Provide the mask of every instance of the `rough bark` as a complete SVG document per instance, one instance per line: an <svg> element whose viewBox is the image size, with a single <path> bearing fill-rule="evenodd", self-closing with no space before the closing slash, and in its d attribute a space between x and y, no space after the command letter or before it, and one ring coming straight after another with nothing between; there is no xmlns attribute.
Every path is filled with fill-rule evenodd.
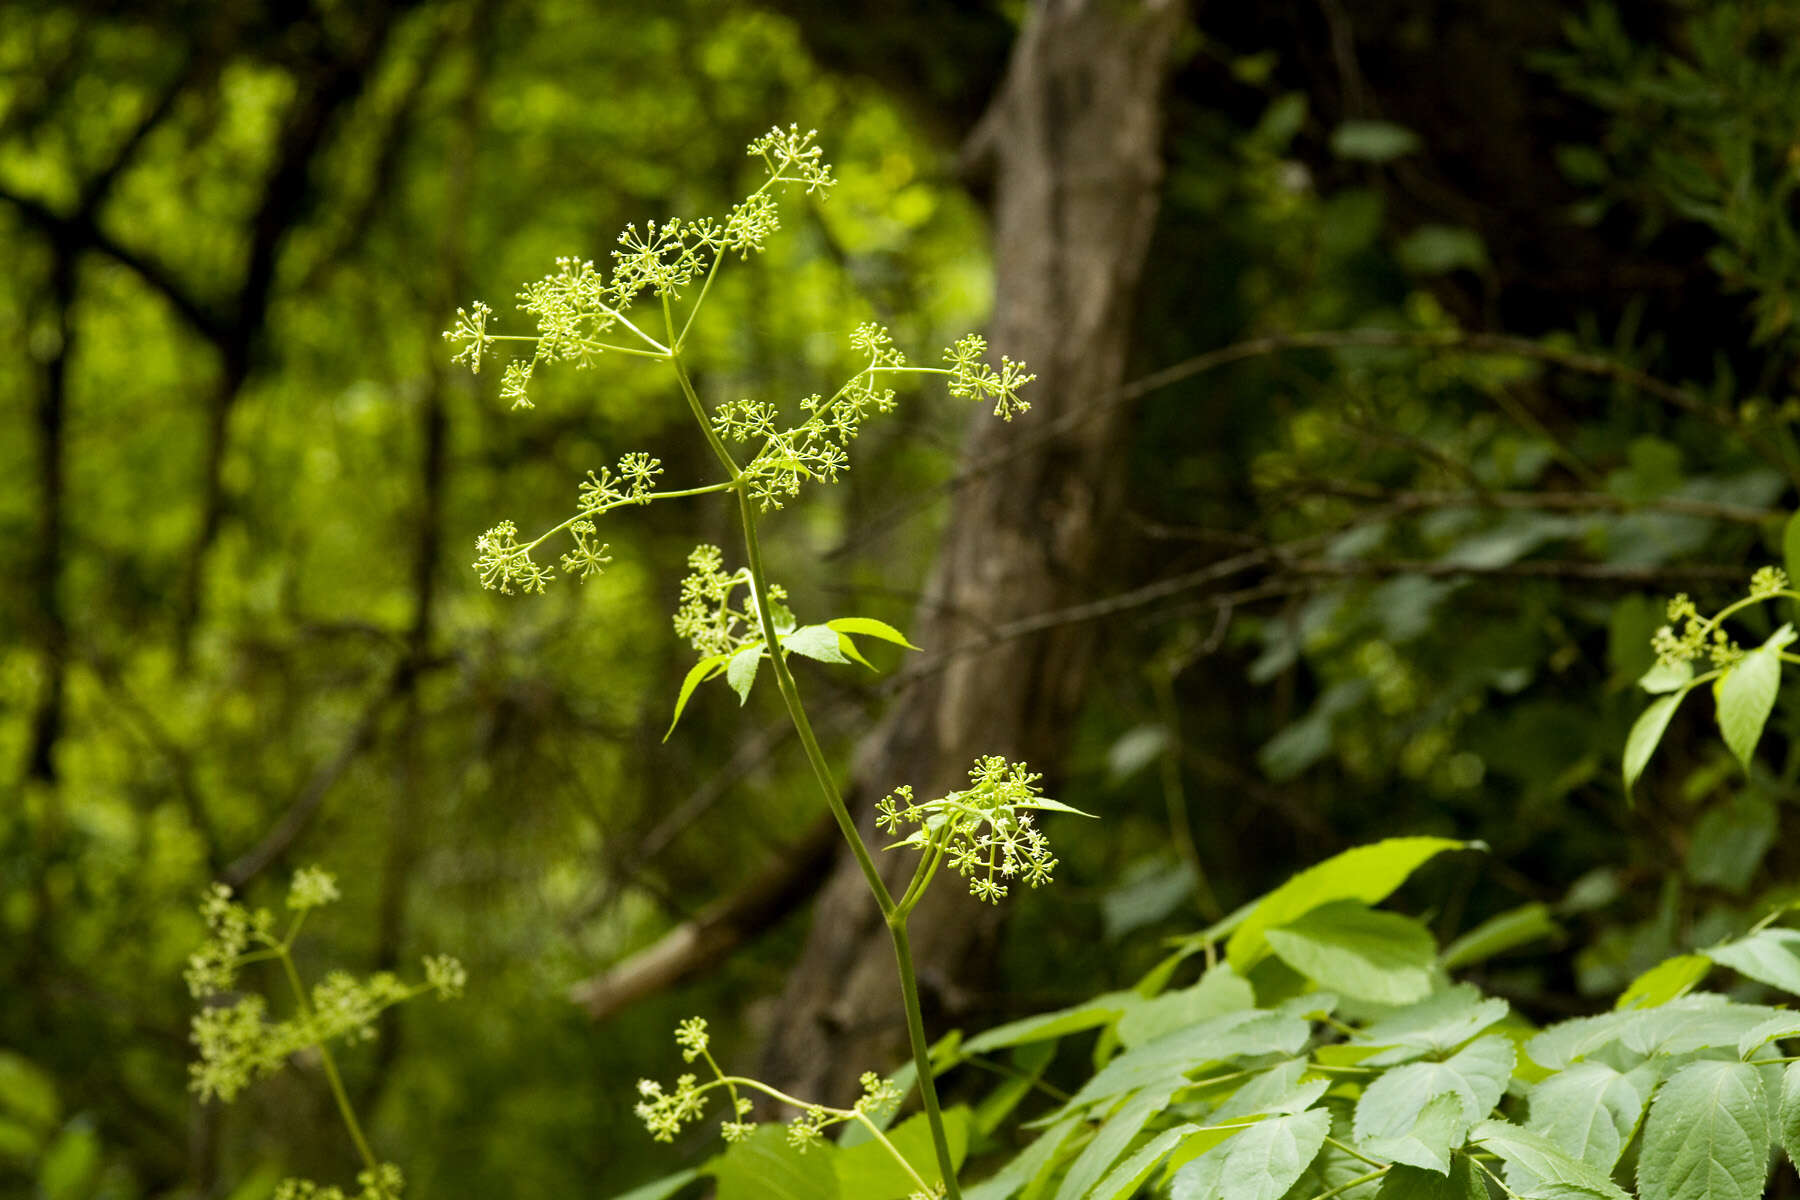
<svg viewBox="0 0 1800 1200"><path fill-rule="evenodd" d="M1162 181L1162 91L1184 8L1173 0L1040 0L1032 5L998 92L964 150L973 184L992 197L997 303L989 337L996 351L1026 360L1037 373L1025 422L1046 424L1114 393L1123 381L1137 291ZM941 647L1090 594L1120 487L1118 442L1129 408L1113 406L959 492L947 534L914 621L915 641ZM1083 686L1095 630L1077 625L1011 641L919 680L859 750L851 790L871 839L869 801L902 782L932 796L964 785L971 760L988 752L1029 761L1052 776ZM877 911L846 852L821 895L807 943L779 1005L766 1052L765 1074L801 1095L840 1098L858 1071L895 1062L903 1035L892 954ZM911 923L929 1021L955 1020L992 947L1000 917L945 878L917 910ZM1022 431L975 413L965 453L982 459ZM897 894L912 863L892 854L883 865Z"/></svg>

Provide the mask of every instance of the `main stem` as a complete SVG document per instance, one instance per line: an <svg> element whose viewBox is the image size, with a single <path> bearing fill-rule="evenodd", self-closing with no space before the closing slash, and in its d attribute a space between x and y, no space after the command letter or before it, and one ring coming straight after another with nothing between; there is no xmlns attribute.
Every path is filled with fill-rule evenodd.
<svg viewBox="0 0 1800 1200"><path fill-rule="evenodd" d="M821 792L878 904L894 947L908 1031L919 1087L948 1200L962 1200L935 1087L907 928L907 913L897 906L851 816L801 702L796 683L786 663L767 600L768 586L757 528L756 509L742 472L711 424L678 352L670 356L690 410L713 450L735 484L756 608L779 691Z"/></svg>
<svg viewBox="0 0 1800 1200"><path fill-rule="evenodd" d="M316 1043L332 1094L357 1151L371 1177L379 1180L379 1166L361 1128L331 1052L323 1038ZM303 1019L310 1019L311 1007L304 987L290 954L283 946L278 957L295 997L298 1010Z"/></svg>

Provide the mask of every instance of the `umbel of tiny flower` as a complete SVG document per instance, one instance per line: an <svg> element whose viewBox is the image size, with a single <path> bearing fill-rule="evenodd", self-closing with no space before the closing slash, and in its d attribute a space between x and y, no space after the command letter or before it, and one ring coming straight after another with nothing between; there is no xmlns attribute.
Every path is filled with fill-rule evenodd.
<svg viewBox="0 0 1800 1200"><path fill-rule="evenodd" d="M1090 816L1042 795L1037 785L1041 777L1022 763L1011 763L1001 756L978 757L970 771L971 787L925 803L916 802L910 785L900 787L877 804L877 826L896 836L904 824L918 826L895 845L922 848L929 864L936 855L967 880L972 896L995 903L1007 896L1011 880L1021 880L1033 887L1049 882L1057 862L1032 814L1035 809Z"/></svg>
<svg viewBox="0 0 1800 1200"><path fill-rule="evenodd" d="M704 657L731 653L762 641L760 622L753 600L752 578L748 567L727 573L723 568L723 553L717 546L698 545L687 558L690 572L682 582L678 608L673 619L674 631ZM771 617L778 632L789 632L795 625L793 614L786 606L787 593L781 586L772 584L767 588Z"/></svg>
<svg viewBox="0 0 1800 1200"><path fill-rule="evenodd" d="M711 1056L707 1022L698 1016L682 1020L673 1035L686 1063L703 1060L714 1078L703 1084L693 1072L679 1075L670 1091L654 1080L641 1079L637 1086L639 1100L634 1110L656 1141L670 1142L685 1126L703 1117L706 1093L716 1089L726 1090L730 1111L721 1123L721 1134L727 1142L741 1141L754 1131L755 1124L746 1119L754 1106L739 1088L757 1090L802 1110L787 1126L787 1141L801 1152L820 1141L826 1129L853 1119L876 1119L902 1097L897 1085L871 1071L860 1076L861 1096L849 1110L798 1101L758 1081L725 1075Z"/></svg>
<svg viewBox="0 0 1800 1200"><path fill-rule="evenodd" d="M399 1200L404 1190L404 1177L399 1167L392 1163L381 1163L374 1172L366 1170L358 1174L357 1179L360 1191L349 1197L342 1189L335 1186L322 1186L310 1180L291 1178L280 1181L274 1193L274 1200Z"/></svg>
<svg viewBox="0 0 1800 1200"><path fill-rule="evenodd" d="M445 999L460 994L467 976L459 961L447 955L424 959L425 983L408 985L391 972L378 972L362 980L340 970L328 973L285 1020L270 1019L265 997L248 991L225 1004L221 996L235 989L239 972L247 962L275 959L290 963L293 942L308 912L340 898L334 876L311 865L293 874L286 903L294 915L284 937L274 935L272 914L264 909L251 910L232 899L230 889L219 883L210 890L199 908L210 930L208 940L190 957L185 979L195 999L213 1000L192 1017L190 1038L199 1056L190 1066L190 1087L203 1098L230 1101L254 1080L278 1072L295 1053L340 1039L355 1043L374 1038L377 1019L384 1009L430 991Z"/></svg>

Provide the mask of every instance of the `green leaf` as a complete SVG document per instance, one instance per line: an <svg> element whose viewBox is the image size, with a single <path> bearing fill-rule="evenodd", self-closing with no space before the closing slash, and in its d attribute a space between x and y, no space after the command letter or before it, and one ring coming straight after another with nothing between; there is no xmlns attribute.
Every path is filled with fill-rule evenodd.
<svg viewBox="0 0 1800 1200"><path fill-rule="evenodd" d="M1334 130L1331 137L1331 149L1338 157L1364 161L1383 162L1418 151L1421 140L1412 131L1391 122L1367 119L1346 121Z"/></svg>
<svg viewBox="0 0 1800 1200"><path fill-rule="evenodd" d="M1706 977L1712 967L1712 961L1703 955L1678 955L1667 959L1636 977L1619 996L1614 1005L1616 1010L1655 1008L1683 996Z"/></svg>
<svg viewBox="0 0 1800 1200"><path fill-rule="evenodd" d="M1069 1168L1054 1200L1082 1200L1127 1150L1132 1142L1149 1122L1168 1107L1173 1087L1147 1089L1133 1097L1116 1112L1108 1117Z"/></svg>
<svg viewBox="0 0 1800 1200"><path fill-rule="evenodd" d="M1080 1113L1071 1113L1050 1127L1029 1146L992 1176L978 1184L963 1188L964 1200L1005 1200L1052 1167L1058 1153L1070 1136L1084 1122Z"/></svg>
<svg viewBox="0 0 1800 1200"><path fill-rule="evenodd" d="M839 634L839 651L849 660L862 665L871 670L877 669L862 654L848 634Z"/></svg>
<svg viewBox="0 0 1800 1200"><path fill-rule="evenodd" d="M1087 1194L1086 1200L1122 1200L1134 1194L1145 1179L1186 1137L1200 1129L1198 1125L1184 1124L1164 1131L1130 1155Z"/></svg>
<svg viewBox="0 0 1800 1200"><path fill-rule="evenodd" d="M1278 1064L1252 1078L1209 1115L1208 1121L1213 1125L1256 1115L1285 1115L1305 1111L1313 1106L1331 1086L1332 1080L1321 1078L1303 1082L1302 1077L1310 1067L1304 1059L1293 1059Z"/></svg>
<svg viewBox="0 0 1800 1200"><path fill-rule="evenodd" d="M1656 694L1674 692L1687 686L1693 679L1693 663L1687 659L1670 663L1656 663L1639 678L1638 684L1646 693Z"/></svg>
<svg viewBox="0 0 1800 1200"><path fill-rule="evenodd" d="M0 1111L11 1115L26 1124L45 1131L56 1124L60 1108L54 1081L48 1074L25 1057L10 1051L0 1050Z"/></svg>
<svg viewBox="0 0 1800 1200"><path fill-rule="evenodd" d="M1646 1064L1624 1073L1600 1062L1580 1062L1536 1084L1529 1096L1529 1117L1525 1126L1573 1157L1609 1173L1631 1136L1658 1077L1658 1068Z"/></svg>
<svg viewBox="0 0 1800 1200"><path fill-rule="evenodd" d="M1468 1041L1506 1015L1510 1008L1504 1000L1484 997L1470 984L1459 984L1386 1015L1351 1038L1352 1045L1386 1048L1359 1061L1368 1066L1385 1066L1451 1050Z"/></svg>
<svg viewBox="0 0 1800 1200"><path fill-rule="evenodd" d="M1626 1192L1613 1182L1608 1174L1568 1154L1541 1135L1498 1119L1490 1119L1477 1125L1470 1133L1470 1141L1490 1150L1507 1162L1509 1185L1518 1191L1530 1191L1539 1183L1574 1187L1609 1200L1631 1200Z"/></svg>
<svg viewBox="0 0 1800 1200"><path fill-rule="evenodd" d="M730 657L726 673L728 683L740 698L740 705L744 704L753 686L763 653L764 647L761 642L741 648Z"/></svg>
<svg viewBox="0 0 1800 1200"><path fill-rule="evenodd" d="M1255 995L1250 985L1232 970L1229 963L1218 963L1194 985L1141 1002L1130 1008L1118 1022L1117 1033L1122 1044L1128 1048L1145 1043L1170 1032L1225 1013L1255 1008Z"/></svg>
<svg viewBox="0 0 1800 1200"><path fill-rule="evenodd" d="M84 1200L93 1192L101 1165L101 1148L99 1137L85 1117L77 1117L69 1122L44 1152L38 1167L39 1194L43 1200Z"/></svg>
<svg viewBox="0 0 1800 1200"><path fill-rule="evenodd" d="M1729 669L1719 683L1716 691L1718 722L1726 744L1746 770L1774 704L1780 683L1780 651L1793 642L1797 636L1792 624L1784 624L1759 647L1749 652Z"/></svg>
<svg viewBox="0 0 1800 1200"><path fill-rule="evenodd" d="M1407 270L1421 274L1438 274L1460 269L1482 271L1489 263L1484 244L1479 234L1468 228L1438 224L1426 224L1417 228L1403 238L1395 248L1396 257Z"/></svg>
<svg viewBox="0 0 1800 1200"><path fill-rule="evenodd" d="M898 630L884 622L871 618L847 617L829 620L825 624L827 628L842 633L869 636L916 651L922 649L913 644Z"/></svg>
<svg viewBox="0 0 1800 1200"><path fill-rule="evenodd" d="M1355 899L1372 905L1386 898L1423 863L1445 851L1474 847L1475 843L1436 837L1407 837L1390 839L1346 851L1297 874L1285 884L1264 896L1237 926L1227 944L1227 957L1241 976L1270 952L1265 935L1267 928L1281 926L1328 902Z"/></svg>
<svg viewBox="0 0 1800 1200"><path fill-rule="evenodd" d="M702 659L689 670L681 686L670 725L662 740L666 742L673 731L690 697L699 684L715 676L723 669L727 661L727 656L717 655Z"/></svg>
<svg viewBox="0 0 1800 1200"><path fill-rule="evenodd" d="M1665 731L1676 709L1687 694L1689 689L1684 689L1660 697L1649 705L1638 717L1628 735L1623 753L1622 768L1624 787L1628 795L1632 786L1641 775Z"/></svg>
<svg viewBox="0 0 1800 1200"><path fill-rule="evenodd" d="M1800 1163L1800 1063L1788 1064L1784 1072L1778 1110L1778 1125L1781 1144L1791 1163Z"/></svg>
<svg viewBox="0 0 1800 1200"><path fill-rule="evenodd" d="M1702 1060L1681 1068L1663 1085L1651 1105L1644 1129L1636 1179L1642 1200L1754 1200L1762 1195L1769 1153L1770 1111L1757 1068L1747 1063Z"/></svg>
<svg viewBox="0 0 1800 1200"><path fill-rule="evenodd" d="M1377 1138L1402 1138L1413 1131L1426 1107L1441 1094L1453 1094L1461 1100L1463 1121L1468 1125L1487 1116L1504 1093L1517 1056L1512 1040L1500 1035L1489 1035L1477 1039L1444 1062L1414 1062L1391 1069L1367 1085L1355 1108L1354 1135L1358 1143Z"/></svg>
<svg viewBox="0 0 1800 1200"><path fill-rule="evenodd" d="M996 1049L1064 1036L1114 1022L1142 998L1131 992L1109 992L1070 1007L1016 1020L990 1029L964 1043L964 1052L970 1055L983 1054Z"/></svg>
<svg viewBox="0 0 1800 1200"><path fill-rule="evenodd" d="M1040 1041L1016 1048L1009 1053L1013 1070L982 1099L975 1111L974 1128L978 1139L988 1139L1013 1112L1036 1088L1043 1074L1055 1056L1057 1047L1053 1041Z"/></svg>
<svg viewBox="0 0 1800 1200"><path fill-rule="evenodd" d="M842 652L840 644L841 638L837 632L824 625L811 625L801 627L779 638L784 650L827 663L842 664L849 661Z"/></svg>
<svg viewBox="0 0 1800 1200"><path fill-rule="evenodd" d="M1465 1154L1458 1153L1453 1156L1448 1176L1404 1164L1395 1165L1383 1179L1376 1200L1490 1200L1484 1178Z"/></svg>
<svg viewBox="0 0 1800 1200"><path fill-rule="evenodd" d="M1458 938L1445 948L1440 958L1441 966L1448 972L1483 962L1507 951L1531 942L1560 935L1561 931L1546 904L1533 901L1494 916Z"/></svg>
<svg viewBox="0 0 1800 1200"><path fill-rule="evenodd" d="M1447 1176L1450 1170L1452 1150L1462 1145L1472 1122L1466 1114L1461 1098L1455 1092L1445 1092L1433 1097L1420 1112L1412 1128L1403 1135L1371 1138L1364 1142L1362 1148L1373 1155Z"/></svg>
<svg viewBox="0 0 1800 1200"><path fill-rule="evenodd" d="M1706 950L1704 954L1713 961L1750 978L1791 994L1800 995L1800 930L1785 928L1767 928L1739 940Z"/></svg>
<svg viewBox="0 0 1800 1200"><path fill-rule="evenodd" d="M665 1200L702 1175L699 1169L688 1169L655 1180L613 1197L612 1200Z"/></svg>
<svg viewBox="0 0 1800 1200"><path fill-rule="evenodd" d="M871 1140L847 1149L840 1149L833 1158L839 1196L871 1200L898 1199L918 1190L911 1177L882 1144ZM927 1118L919 1112L885 1135L891 1144L905 1157L919 1177L934 1185L942 1180ZM966 1107L959 1106L942 1111L944 1128L953 1164L959 1167L966 1156L971 1130L971 1113Z"/></svg>
<svg viewBox="0 0 1800 1200"><path fill-rule="evenodd" d="M1223 1014L1173 1032L1126 1051L1090 1077L1055 1117L1097 1102L1108 1100L1128 1092L1165 1083L1171 1076L1180 1077L1214 1063L1242 1056L1298 1053L1310 1036L1311 1026L1303 1014L1328 999L1314 993L1286 1003L1276 1010L1250 1010Z"/></svg>
<svg viewBox="0 0 1800 1200"><path fill-rule="evenodd" d="M717 1182L716 1200L839 1200L841 1194L833 1159L840 1152L830 1143L812 1146L803 1153L789 1145L784 1125L763 1125L711 1162L711 1171ZM862 1200L861 1192L852 1194Z"/></svg>
<svg viewBox="0 0 1800 1200"><path fill-rule="evenodd" d="M1171 1200L1279 1200L1310 1166L1330 1129L1330 1114L1322 1108L1271 1119L1246 1128L1185 1165L1172 1179Z"/></svg>
<svg viewBox="0 0 1800 1200"><path fill-rule="evenodd" d="M1430 995L1437 949L1430 933L1416 921L1398 914L1377 912L1356 901L1341 901L1322 906L1264 934L1275 954L1291 968L1325 988L1359 999L1386 1004L1407 1004Z"/></svg>

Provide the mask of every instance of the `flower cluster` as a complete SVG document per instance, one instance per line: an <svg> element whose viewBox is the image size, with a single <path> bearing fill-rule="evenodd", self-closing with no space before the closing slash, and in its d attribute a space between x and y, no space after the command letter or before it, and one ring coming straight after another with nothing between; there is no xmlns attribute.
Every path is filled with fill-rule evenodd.
<svg viewBox="0 0 1800 1200"><path fill-rule="evenodd" d="M492 310L482 302L458 311L455 323L442 336L457 348L452 361L468 365L476 374L498 339L535 343L530 357L507 363L500 395L516 408L531 407L528 387L540 363L573 361L579 369L590 366L604 353L617 350L668 358L671 348L646 334L625 314L646 293L665 301L678 297L698 277L710 278L720 258L735 251L742 259L760 250L781 224L771 188L789 183L822 196L835 182L811 131L804 133L792 126L786 131L776 128L751 143L746 153L763 158L770 176L760 188L732 207L724 218L672 219L629 224L616 238L610 270L600 270L592 260L559 256L551 273L525 286L516 296L518 309L534 319L537 333L504 338L487 330ZM624 330L626 346L606 340Z"/></svg>
<svg viewBox="0 0 1800 1200"><path fill-rule="evenodd" d="M1790 583L1787 573L1783 569L1772 566L1764 566L1753 574L1750 582L1749 593L1752 598L1759 599L1771 598L1789 589Z"/></svg>
<svg viewBox="0 0 1800 1200"><path fill-rule="evenodd" d="M849 1110L797 1101L756 1080L724 1075L710 1054L707 1021L696 1016L681 1021L674 1036L685 1063L703 1059L715 1078L703 1085L694 1073L681 1074L670 1091L654 1080L640 1079L637 1086L639 1100L633 1109L656 1141L669 1142L687 1125L703 1117L707 1091L725 1089L731 1111L720 1127L726 1142L742 1141L754 1131L756 1123L746 1120L754 1106L739 1090L757 1090L801 1110L786 1129L789 1143L801 1152L820 1141L827 1128L858 1118L874 1120L902 1098L897 1085L871 1071L860 1076L861 1096Z"/></svg>
<svg viewBox="0 0 1800 1200"><path fill-rule="evenodd" d="M983 359L987 346L985 339L975 333L961 339L945 352L945 362L951 376L949 393L960 398L992 400L994 415L1008 421L1029 410L1030 404L1018 396L1018 390L1037 378L1024 364L1002 355L1000 368L997 372Z"/></svg>
<svg viewBox="0 0 1800 1200"><path fill-rule="evenodd" d="M309 1180L290 1178L282 1180L275 1189L274 1200L399 1200L404 1190L404 1177L399 1167L391 1163L382 1163L373 1171L364 1170L356 1177L360 1190L353 1196L347 1196L343 1190L335 1186L323 1186Z"/></svg>
<svg viewBox="0 0 1800 1200"><path fill-rule="evenodd" d="M1661 627L1652 636L1652 646L1661 664L1670 666L1707 656L1714 667L1727 666L1741 657L1743 652L1719 626L1703 619L1689 596L1683 592L1670 599L1667 608L1668 623Z"/></svg>
<svg viewBox="0 0 1800 1200"><path fill-rule="evenodd" d="M234 989L240 969L252 962L276 960L291 966L291 946L307 913L340 898L334 875L311 865L294 872L286 903L295 916L284 937L274 935L272 915L265 909L251 910L232 899L229 887L215 885L200 905L210 933L206 943L188 959L187 983L195 999L213 1000L192 1017L190 1038L199 1055L190 1068L190 1087L204 1099L217 1098L229 1102L254 1080L277 1072L295 1053L336 1040L367 1041L375 1037L375 1021L385 1009L430 991L445 999L461 993L467 974L457 959L442 955L425 958L425 983L409 986L391 972L378 972L363 980L342 971L331 972L306 995L297 994L293 1016L272 1021L263 996L248 992L226 1003L220 995Z"/></svg>
<svg viewBox="0 0 1800 1200"><path fill-rule="evenodd" d="M522 545L517 541L517 525L509 520L500 522L478 537L476 547L478 556L473 565L484 588L511 594L515 587L524 592L543 592L547 583L555 578L553 573L532 560L531 553L538 541Z"/></svg>
<svg viewBox="0 0 1800 1200"><path fill-rule="evenodd" d="M673 620L674 630L703 657L731 654L763 640L762 629L751 593L751 574L746 567L727 573L722 566L722 552L717 546L699 545L688 555L690 574L682 581L679 606ZM785 604L786 591L778 585L770 585L768 593L771 615L778 631L791 630L795 620ZM734 599L738 588L746 589L742 601Z"/></svg>
<svg viewBox="0 0 1800 1200"><path fill-rule="evenodd" d="M896 845L921 847L929 863L940 857L968 881L972 896L994 903L1007 896L1011 880L1019 879L1034 887L1049 881L1058 862L1051 854L1046 837L1036 826L1031 810L1078 811L1044 797L1037 785L1041 776L998 755L978 758L970 771L971 787L925 803L916 802L909 785L897 789L877 805L877 823L883 830L896 836L904 823L918 827Z"/></svg>

